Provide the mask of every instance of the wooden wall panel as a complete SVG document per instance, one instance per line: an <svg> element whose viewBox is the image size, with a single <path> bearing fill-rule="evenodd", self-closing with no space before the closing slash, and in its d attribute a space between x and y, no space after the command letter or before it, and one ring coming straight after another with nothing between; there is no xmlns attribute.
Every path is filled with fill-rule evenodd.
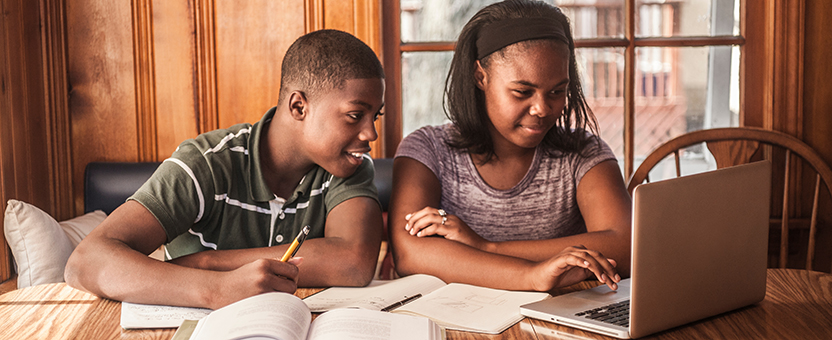
<svg viewBox="0 0 832 340"><path fill-rule="evenodd" d="M755 0L744 0L740 7L744 14L742 24L742 33L746 39L746 43L741 48L741 64L740 77L746 81L741 83L740 105L741 109L740 118L740 126L764 127L764 120L771 117L772 110L773 72L773 54L768 51L773 51L773 25L774 15L772 11L773 6L770 0L759 1Z"/></svg>
<svg viewBox="0 0 832 340"><path fill-rule="evenodd" d="M182 0L153 1L153 15L152 19L155 68L155 86L157 155L155 160L159 161L169 157L179 144L184 140L195 137L201 132L199 124L202 119L199 110L200 104L198 90L196 35L195 36L196 15L193 1Z"/></svg>
<svg viewBox="0 0 832 340"><path fill-rule="evenodd" d="M304 3L300 1L281 1L263 0L251 1L215 0L216 36L216 61L219 127L223 128L239 123L247 122L252 123L257 122L268 109L277 104L278 97L282 56L294 40L305 33L305 22Z"/></svg>
<svg viewBox="0 0 832 340"><path fill-rule="evenodd" d="M361 39L371 47L376 52L377 56L382 57L381 34L381 16L380 1L376 0L356 0L354 3L354 30L352 33Z"/></svg>
<svg viewBox="0 0 832 340"><path fill-rule="evenodd" d="M136 103L137 145L138 161L154 161L157 153L156 98L155 55L155 45L153 37L153 13L151 0L131 0L133 50L134 84Z"/></svg>
<svg viewBox="0 0 832 340"><path fill-rule="evenodd" d="M135 67L134 61L131 2L125 1L79 0L67 2L67 24L68 74L70 84L69 105L71 119L74 191L76 212L83 212L83 173L85 165L93 161L138 161L138 139Z"/></svg>
<svg viewBox="0 0 832 340"><path fill-rule="evenodd" d="M354 11L356 1L330 0L324 0L324 20L325 28L330 29L334 29L349 32L355 34L355 9Z"/></svg>
<svg viewBox="0 0 832 340"><path fill-rule="evenodd" d="M47 121L50 126L45 144L49 146L50 158L48 167L50 171L49 181L53 188L52 200L54 208L51 212L53 217L60 221L76 216L73 204L72 166L72 151L68 99L69 86L67 76L65 16L65 4L63 0L40 0L41 8L41 32L43 52L43 61L45 98L44 99Z"/></svg>
<svg viewBox="0 0 832 340"><path fill-rule="evenodd" d="M805 56L804 91L804 114L803 129L806 142L818 151L828 164L832 164L832 110L832 84L828 81L832 75L832 63L829 63L829 57L832 53L832 31L829 26L829 21L832 16L832 2L824 0L806 0Z"/></svg>
<svg viewBox="0 0 832 340"><path fill-rule="evenodd" d="M324 0L305 0L304 8L305 12L305 26L306 32L310 32L324 28Z"/></svg>
<svg viewBox="0 0 832 340"><path fill-rule="evenodd" d="M386 113L378 122L383 124L384 137L380 139L380 146L376 149L385 157L393 158L402 137L402 84L401 77L402 71L400 47L401 43L401 28L398 20L384 20L384 18L393 18L400 15L400 3L395 1L385 4L381 11L381 25L383 50L382 59L385 69L386 76L385 109Z"/></svg>
<svg viewBox="0 0 832 340"><path fill-rule="evenodd" d="M69 187L67 118L64 68L63 21L63 5L58 1L43 0L39 1L1 0L0 5L4 14L0 17L0 201L5 209L7 199L17 199L34 205L60 220L71 216L71 192ZM2 233L0 233L0 282L8 279L12 269L10 253ZM0 220L0 231L4 221Z"/></svg>
<svg viewBox="0 0 832 340"><path fill-rule="evenodd" d="M805 142L814 148L824 159L828 164L832 165L832 107L832 84L828 81L832 75L832 65L828 60L832 52L832 35L829 26L829 21L832 16L832 2L825 0L806 0L805 19L804 81L803 86L803 135ZM832 266L832 199L826 195L821 195L819 225L826 227L818 231L818 248L815 260L816 270L829 271Z"/></svg>
<svg viewBox="0 0 832 340"><path fill-rule="evenodd" d="M804 52L805 0L781 0L774 2L774 13L779 14L775 17L774 26L774 91L773 95L774 109L771 119L771 128L802 139L803 135L803 102Z"/></svg>
<svg viewBox="0 0 832 340"><path fill-rule="evenodd" d="M350 1L336 0L322 0L319 11L323 11L324 28L341 30L351 33L363 41L374 50L379 57L381 56L381 43L380 2L377 0L354 0Z"/></svg>
<svg viewBox="0 0 832 340"><path fill-rule="evenodd" d="M41 38L38 27L40 19L39 3L30 1L5 1L3 10L17 14L8 17L2 22L3 34L2 48L9 52L4 54L2 80L2 119L0 125L2 130L3 158L2 168L3 176L2 186L5 196L3 202L4 207L6 199L15 198L31 203L48 211L54 210L51 198L48 169L49 155L46 141L48 137L48 123L45 115L42 54Z"/></svg>
<svg viewBox="0 0 832 340"><path fill-rule="evenodd" d="M4 212L7 199L17 199L34 205L50 213L56 213L56 209L50 164L51 158L49 139L51 126L47 114L47 98L44 78L45 74L43 40L40 29L41 21L41 3L34 1L0 1L3 13L0 17L0 89L0 197ZM8 279L12 271L10 252L4 236L0 236L0 282Z"/></svg>
<svg viewBox="0 0 832 340"><path fill-rule="evenodd" d="M194 15L196 67L196 78L195 85L197 89L198 113L199 121L197 125L200 133L214 130L218 128L217 86L216 79L216 33L214 0L195 0L193 7L195 11Z"/></svg>

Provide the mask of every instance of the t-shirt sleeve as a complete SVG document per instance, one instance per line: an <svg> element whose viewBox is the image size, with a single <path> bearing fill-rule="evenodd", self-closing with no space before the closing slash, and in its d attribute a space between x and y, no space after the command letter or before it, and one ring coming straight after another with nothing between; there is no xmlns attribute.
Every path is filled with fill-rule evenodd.
<svg viewBox="0 0 832 340"><path fill-rule="evenodd" d="M195 147L183 143L171 157L165 160L153 174L128 200L133 200L141 204L153 214L164 229L169 242L195 225L199 223L213 202L213 181L211 177L203 174L210 174L206 161Z"/></svg>
<svg viewBox="0 0 832 340"><path fill-rule="evenodd" d="M602 162L609 160L618 161L608 144L600 138L596 138L593 136L589 136L587 144L583 150L583 156L579 155L574 155L573 162L575 177L575 182L576 188L583 176L594 167Z"/></svg>
<svg viewBox="0 0 832 340"><path fill-rule="evenodd" d="M378 191L373 182L374 176L374 165L371 157L365 156L363 162L359 167L354 174L346 178L333 177L330 183L324 202L327 215L335 207L339 204L349 199L356 197L368 197L374 199L381 208L381 204L378 199Z"/></svg>
<svg viewBox="0 0 832 340"><path fill-rule="evenodd" d="M402 157L406 157L411 158L425 165L437 178L441 178L439 170L440 168L436 156L438 151L434 143L434 139L441 143L441 138L435 134L433 130L429 130L429 127L424 127L413 132L401 141L396 152L395 158Z"/></svg>

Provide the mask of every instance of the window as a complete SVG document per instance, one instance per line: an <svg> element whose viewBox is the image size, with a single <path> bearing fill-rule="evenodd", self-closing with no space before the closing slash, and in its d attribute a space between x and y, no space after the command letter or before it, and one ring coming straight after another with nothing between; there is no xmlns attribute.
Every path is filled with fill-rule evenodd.
<svg viewBox="0 0 832 340"><path fill-rule="evenodd" d="M619 159L623 174L628 177L652 149L675 136L694 130L739 125L739 47L746 41L740 34L740 0L545 0L560 7L571 20L578 61L586 97L598 121L601 136L613 149ZM385 32L396 37L385 40L385 66L388 71L388 82L401 82L388 87L388 114L385 132L386 157L392 157L400 139L421 126L447 122L442 106L444 84L453 52L454 41L462 27L479 9L498 0L401 0L385 8L385 18L394 18L385 22ZM716 168L705 147L694 147L686 151L682 168L694 172ZM653 180L675 175L672 165L665 170L660 166L650 175ZM401 114L392 111L401 106Z"/></svg>

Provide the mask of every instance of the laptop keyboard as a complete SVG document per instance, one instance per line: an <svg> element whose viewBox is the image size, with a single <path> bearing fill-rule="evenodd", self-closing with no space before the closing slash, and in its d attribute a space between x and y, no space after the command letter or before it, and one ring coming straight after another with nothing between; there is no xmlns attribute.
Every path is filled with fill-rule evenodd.
<svg viewBox="0 0 832 340"><path fill-rule="evenodd" d="M630 301L628 300L611 304L577 313L576 312L575 316L583 317L624 327L629 327L629 313Z"/></svg>

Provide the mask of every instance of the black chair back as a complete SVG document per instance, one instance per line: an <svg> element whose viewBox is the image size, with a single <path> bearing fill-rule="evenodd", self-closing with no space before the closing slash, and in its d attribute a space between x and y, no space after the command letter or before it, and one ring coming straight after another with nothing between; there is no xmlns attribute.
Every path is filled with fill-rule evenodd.
<svg viewBox="0 0 832 340"><path fill-rule="evenodd" d="M161 163L157 162L140 163L136 162L90 162L85 169L84 196L85 213L100 209L109 215L140 187L153 173ZM393 158L374 159L375 173L374 183L379 191L379 199L383 207L383 211L387 211L392 188L392 176Z"/></svg>

